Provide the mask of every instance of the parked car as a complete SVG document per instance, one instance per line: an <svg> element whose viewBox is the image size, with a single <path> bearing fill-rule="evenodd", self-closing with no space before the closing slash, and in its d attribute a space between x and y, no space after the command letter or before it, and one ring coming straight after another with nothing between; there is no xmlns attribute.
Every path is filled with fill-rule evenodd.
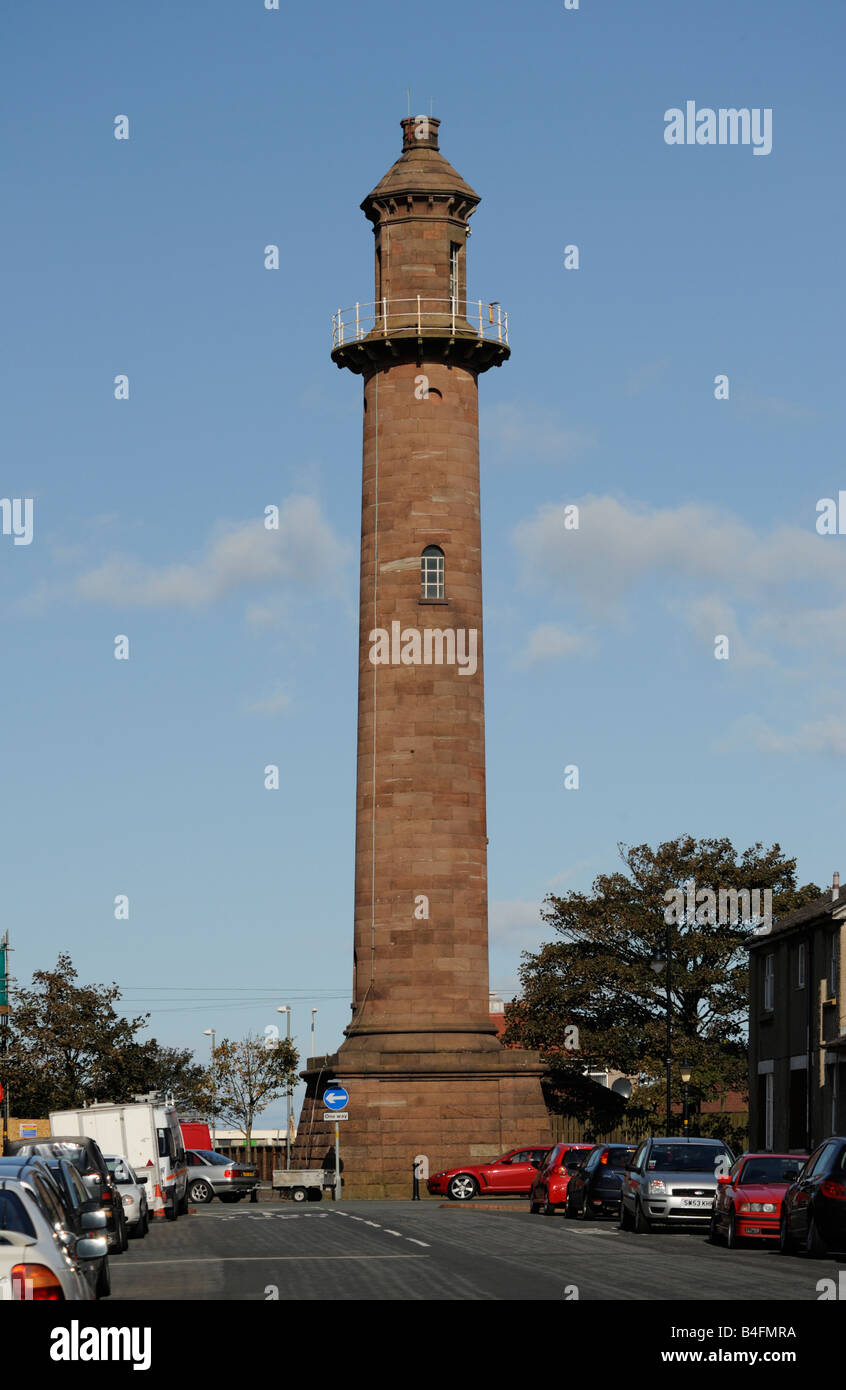
<svg viewBox="0 0 846 1390"><path fill-rule="evenodd" d="M549 1150L549 1145L535 1145L509 1151L492 1163L466 1165L436 1172L427 1179L427 1187L430 1195L446 1195L450 1200L469 1201L481 1193L488 1195L528 1195L537 1169Z"/></svg>
<svg viewBox="0 0 846 1390"><path fill-rule="evenodd" d="M587 1143L557 1143L546 1155L534 1177L530 1190L530 1211L534 1214L541 1212L547 1215L553 1215L556 1208L565 1205L569 1181L572 1173L584 1161L595 1146Z"/></svg>
<svg viewBox="0 0 846 1390"><path fill-rule="evenodd" d="M95 1140L83 1135L55 1135L49 1138L12 1141L8 1146L11 1153L37 1156L43 1159L66 1158L78 1171L90 1197L97 1198L107 1217L106 1236L110 1252L123 1253L128 1247L127 1225L119 1195L99 1147Z"/></svg>
<svg viewBox="0 0 846 1390"><path fill-rule="evenodd" d="M783 1194L797 1176L806 1161L807 1156L751 1152L747 1152L740 1157L725 1176L717 1177L717 1190L709 1228L709 1240L716 1244L723 1238L729 1249L735 1248L741 1239L777 1239L779 1234L780 1209Z"/></svg>
<svg viewBox="0 0 846 1390"><path fill-rule="evenodd" d="M106 1238L108 1218L99 1196L92 1197L75 1167L65 1159L47 1159L44 1164L59 1189L71 1228L78 1237L89 1235ZM109 1260L107 1251L101 1258L85 1261L84 1272L93 1284L94 1296L99 1299L109 1296L111 1289ZM28 1158L29 1163L43 1161Z"/></svg>
<svg viewBox="0 0 846 1390"><path fill-rule="evenodd" d="M720 1139L685 1137L653 1137L642 1142L624 1172L618 1216L620 1228L640 1233L648 1231L654 1224L673 1225L682 1222L709 1223L717 1188L718 1173L727 1174L735 1160L734 1154Z"/></svg>
<svg viewBox="0 0 846 1390"><path fill-rule="evenodd" d="M200 1204L210 1203L216 1195L223 1202L237 1202L259 1185L257 1167L239 1164L222 1154L212 1150L187 1150L185 1155L188 1169L187 1200Z"/></svg>
<svg viewBox="0 0 846 1390"><path fill-rule="evenodd" d="M810 1156L795 1181L782 1197L779 1232L779 1249L787 1255L799 1247L812 1258L824 1255L830 1250L846 1250L846 1136L833 1136L821 1143Z"/></svg>
<svg viewBox="0 0 846 1390"><path fill-rule="evenodd" d="M588 1220L603 1214L618 1215L625 1164L635 1153L636 1145L604 1144L595 1147L570 1175L566 1190L565 1216Z"/></svg>
<svg viewBox="0 0 846 1390"><path fill-rule="evenodd" d="M123 1155L111 1154L104 1154L104 1158L115 1183L120 1190L120 1198L123 1206L130 1238L138 1238L146 1236L149 1228L148 1205L145 1190L147 1179L147 1174L136 1175Z"/></svg>
<svg viewBox="0 0 846 1390"><path fill-rule="evenodd" d="M105 1259L107 1249L105 1238L94 1234L78 1235L71 1230L66 1209L51 1175L39 1161L24 1160L14 1169L19 1176L11 1176L13 1168L7 1157L0 1165L0 1301L36 1301L93 1300L95 1280L86 1273L86 1262Z"/></svg>
<svg viewBox="0 0 846 1390"><path fill-rule="evenodd" d="M152 1213L174 1221L187 1210L187 1176L184 1145L176 1111L170 1098L154 1092L144 1099L128 1104L97 1103L79 1110L50 1113L51 1130L56 1133L75 1133L92 1136L104 1152L124 1154L135 1174L146 1174L148 1207Z"/></svg>

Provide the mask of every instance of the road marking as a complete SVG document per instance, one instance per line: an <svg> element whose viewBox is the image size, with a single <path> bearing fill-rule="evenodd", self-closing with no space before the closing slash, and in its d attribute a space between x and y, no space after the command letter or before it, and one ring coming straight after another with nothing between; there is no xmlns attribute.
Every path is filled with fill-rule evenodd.
<svg viewBox="0 0 846 1390"><path fill-rule="evenodd" d="M250 1256L188 1257L181 1259L157 1260L144 1260L127 1267L134 1271L139 1271L149 1267L163 1265L185 1265L189 1263L209 1263L216 1264L232 1262L273 1262L307 1260L311 1261L330 1260L386 1260L427 1258L410 1254L361 1254L359 1255L271 1255L254 1257Z"/></svg>
<svg viewBox="0 0 846 1390"><path fill-rule="evenodd" d="M373 1222L365 1219L364 1224L366 1224L377 1229L381 1229L380 1223Z"/></svg>
<svg viewBox="0 0 846 1390"><path fill-rule="evenodd" d="M386 1234L388 1234L402 1238L401 1233L387 1228L384 1228Z"/></svg>
<svg viewBox="0 0 846 1390"><path fill-rule="evenodd" d="M410 1237L406 1237L407 1240L425 1248L431 1248L429 1243L424 1242Z"/></svg>

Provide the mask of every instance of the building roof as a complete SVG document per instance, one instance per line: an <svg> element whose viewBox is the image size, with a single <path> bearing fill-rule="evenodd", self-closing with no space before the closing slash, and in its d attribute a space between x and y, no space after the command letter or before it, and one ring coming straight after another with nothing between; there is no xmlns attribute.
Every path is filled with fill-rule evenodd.
<svg viewBox="0 0 846 1390"><path fill-rule="evenodd" d="M372 199L401 198L407 194L458 194L477 205L481 198L438 151L438 127L440 123L437 118L426 118L426 138L418 139L415 133L415 121L422 118L412 118L401 122L404 134L403 152L376 186L362 202L361 207L369 217L372 212Z"/></svg>
<svg viewBox="0 0 846 1390"><path fill-rule="evenodd" d="M749 938L747 942L750 949L759 948L774 938L801 928L815 922L830 919L839 913L846 913L846 888L841 896L838 888L838 897L833 896L834 889L828 889L824 894L796 909L774 923L770 932L757 934Z"/></svg>

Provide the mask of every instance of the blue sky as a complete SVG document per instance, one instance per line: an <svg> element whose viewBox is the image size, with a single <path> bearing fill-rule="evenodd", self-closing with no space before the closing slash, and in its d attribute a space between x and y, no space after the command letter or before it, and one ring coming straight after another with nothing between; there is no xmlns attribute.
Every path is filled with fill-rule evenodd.
<svg viewBox="0 0 846 1390"><path fill-rule="evenodd" d="M844 871L846 537L816 535L816 502L846 486L842 455L842 6L581 0L581 5L432 0L427 9L370 4L264 9L263 0L185 6L89 2L83 10L43 4L6 17L3 405L3 496L34 498L35 539L26 547L0 535L3 637L3 901L19 980L69 950L83 980L118 980L129 1012L147 1009L159 1040L205 1051L204 1027L235 1036L279 1022L275 1005L290 1002L303 1054L311 1008L318 1007L317 1049L333 1049L350 1014L361 383L329 361L331 312L372 295L372 236L358 204L398 156L406 106L441 117L441 151L482 196L469 249L469 295L500 300L509 313L513 359L480 381L493 987L513 993L520 953L544 940L540 900L617 866L617 841L654 843L684 832L781 843L805 881ZM773 109L773 151L665 144L664 111L685 104ZM563 531L563 507L581 505L579 533ZM262 531L268 504L281 506L280 533ZM114 895L130 896L130 921L114 921ZM277 243L283 268L264 270L263 248ZM263 788L267 763L280 765L281 790ZM730 636L730 660L714 660L715 635ZM130 660L113 660L116 635L130 637ZM576 763L581 789L564 790L564 765ZM116 115L129 116L130 140L112 138ZM130 399L114 400L116 374L129 375ZM714 377L729 375L729 400L714 400ZM580 270L564 269L567 244L579 245Z"/></svg>

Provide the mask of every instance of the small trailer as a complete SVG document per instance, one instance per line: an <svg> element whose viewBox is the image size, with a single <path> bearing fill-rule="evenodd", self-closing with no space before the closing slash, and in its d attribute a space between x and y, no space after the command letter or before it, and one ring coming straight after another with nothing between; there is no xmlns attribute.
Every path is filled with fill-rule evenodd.
<svg viewBox="0 0 846 1390"><path fill-rule="evenodd" d="M334 1184L334 1171L322 1169L281 1170L273 1169L271 1188L289 1196L295 1202L322 1200L323 1188L333 1189Z"/></svg>

